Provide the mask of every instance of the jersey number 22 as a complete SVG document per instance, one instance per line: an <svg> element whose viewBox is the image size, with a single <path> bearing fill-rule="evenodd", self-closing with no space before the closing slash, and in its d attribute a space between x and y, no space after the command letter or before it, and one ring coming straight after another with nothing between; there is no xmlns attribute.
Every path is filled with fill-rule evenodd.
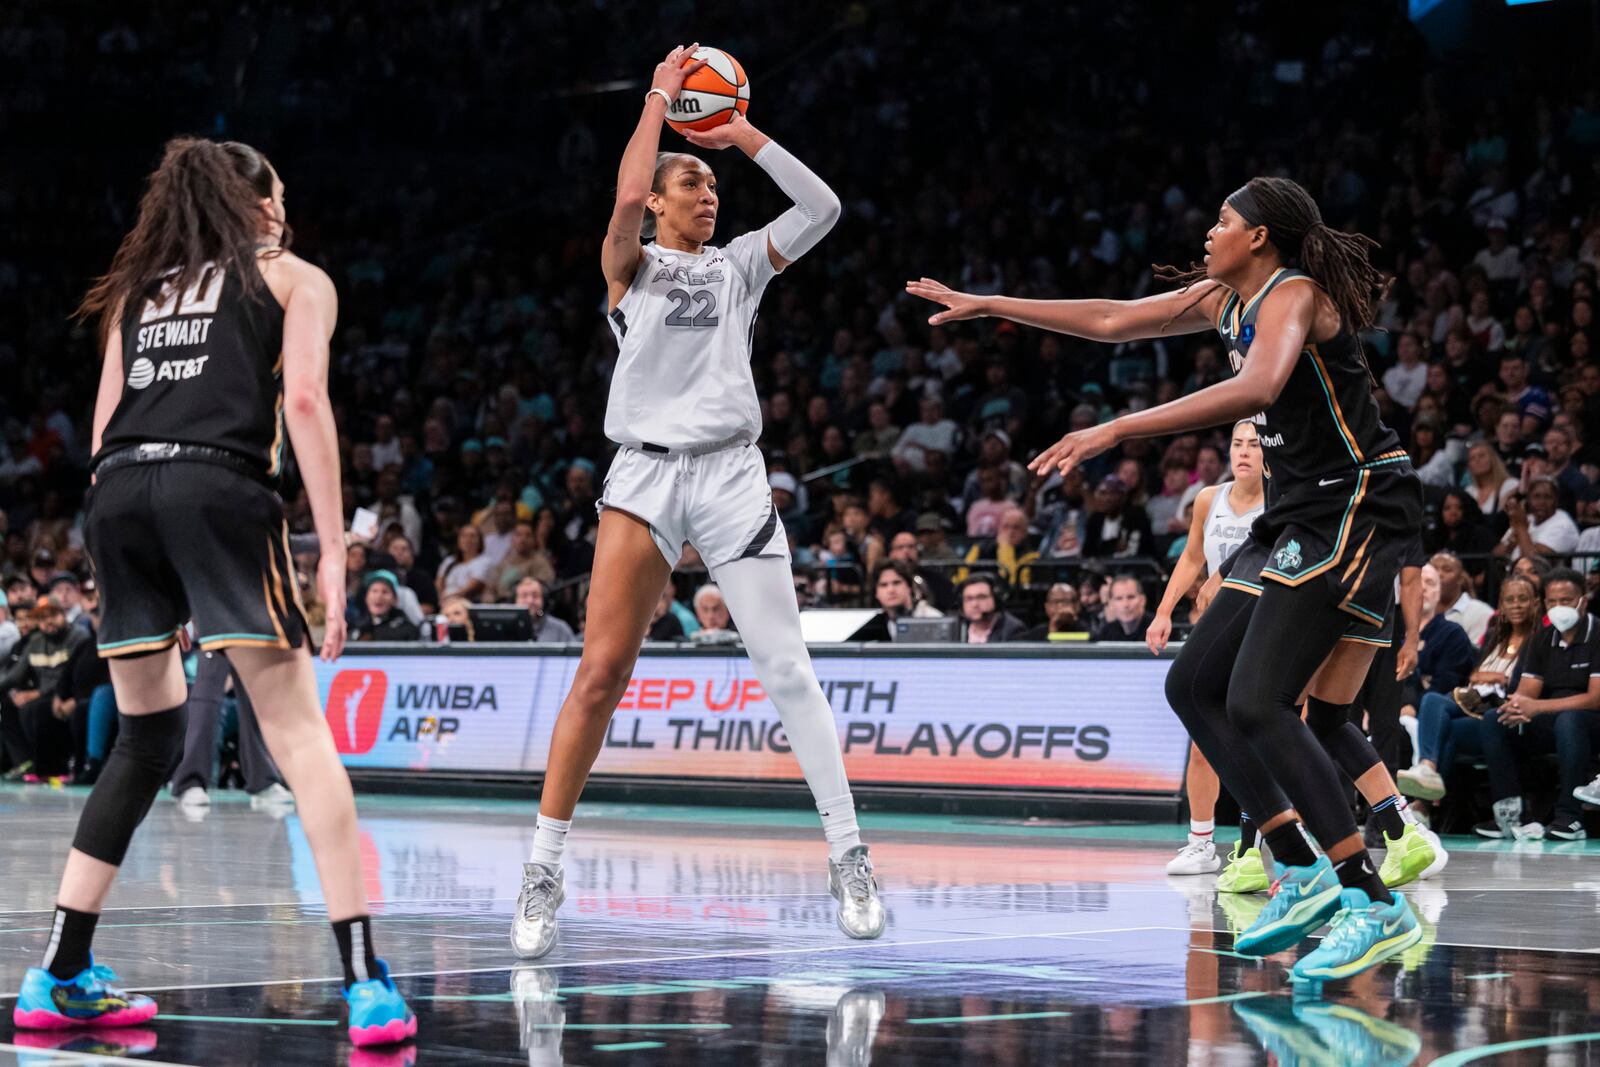
<svg viewBox="0 0 1600 1067"><path fill-rule="evenodd" d="M715 327L719 321L716 315L716 294L709 290L698 290L692 293L682 289L673 289L666 294L668 299L675 305L665 318L665 324L669 326L692 327ZM698 309L691 319L688 313L692 305L697 305Z"/></svg>

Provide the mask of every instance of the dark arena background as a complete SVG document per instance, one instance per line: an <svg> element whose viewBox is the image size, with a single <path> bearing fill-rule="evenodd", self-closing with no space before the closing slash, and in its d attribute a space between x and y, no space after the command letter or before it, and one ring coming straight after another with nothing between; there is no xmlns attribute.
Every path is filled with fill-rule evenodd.
<svg viewBox="0 0 1600 1067"><path fill-rule="evenodd" d="M145 182L176 135L252 144L277 168L294 253L327 272L339 294L329 371L347 541L343 600L318 586L311 506L292 452L280 485L289 536L278 598L298 592L314 643L343 615L352 642L315 670L329 730L357 789L361 867L378 947L419 1025L406 1043L355 1048L345 1033L341 970L301 813L254 732L281 694L208 689L205 655L187 649L187 749L134 839L96 930L95 957L161 1009L138 1026L35 1031L0 1021L0 1065L1008 1065L1076 1063L1345 1065L1600 1064L1600 716L1600 687L1576 685L1553 731L1508 720L1531 651L1579 656L1600 611L1600 4L1592 0L1352 0L1336 3L816 3L458 0L107 3L12 0L0 8L0 943L0 1007L9 1007L49 941L63 863L118 726L116 695L93 643L105 605L84 533L102 356L95 324L72 314L134 223ZM1421 937L1376 967L1315 987L1287 974L1319 939L1264 957L1235 950L1270 895L1218 889L1241 827L1226 789L1210 826L1191 806L1192 748L1164 684L1206 597L1193 568L1162 598L1189 545L1199 491L1234 478L1231 427L1120 442L1062 477L1026 465L1060 438L1227 382L1238 364L1216 330L1097 342L988 315L930 326L942 306L906 290L923 277L976 297L1128 300L1173 289L1151 266L1200 261L1224 199L1254 176L1294 178L1332 229L1368 234L1386 285L1360 341L1379 409L1423 483L1420 667L1398 685L1387 633L1352 713L1406 796L1373 803L1342 781L1377 867L1398 810L1450 857L1402 888ZM772 519L787 539L802 629L830 709L890 920L881 939L851 940L836 926L816 808L740 631L693 546L676 563L572 824L556 950L520 960L508 942L558 713L606 616L588 612L601 496L619 451L604 430L619 350L600 267L622 154L662 56L694 41L734 55L749 76L749 119L831 186L843 208L830 233L768 286L748 337ZM662 127L661 149L696 153L716 171L716 247L781 216L792 200L738 148L711 152ZM126 389L205 374L193 360L132 366ZM1579 653L1564 645L1563 608L1579 609Z"/></svg>

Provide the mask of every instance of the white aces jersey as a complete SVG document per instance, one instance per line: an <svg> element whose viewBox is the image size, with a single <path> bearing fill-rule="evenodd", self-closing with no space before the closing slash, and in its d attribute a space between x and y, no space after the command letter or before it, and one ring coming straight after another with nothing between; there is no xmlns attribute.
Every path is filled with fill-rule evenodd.
<svg viewBox="0 0 1600 1067"><path fill-rule="evenodd" d="M775 273L769 257L766 228L737 237L725 248L706 246L698 255L648 244L632 285L608 318L621 348L611 383L604 427L607 438L622 446L658 445L672 450L716 443L753 443L761 434L760 409L750 367L752 330L760 298Z"/></svg>
<svg viewBox="0 0 1600 1067"><path fill-rule="evenodd" d="M1235 482L1229 481L1219 486L1212 499L1211 509L1205 520L1203 546L1208 574L1216 574L1225 560L1248 538L1253 521L1264 511L1264 501L1245 514L1237 514L1231 506L1230 495Z"/></svg>

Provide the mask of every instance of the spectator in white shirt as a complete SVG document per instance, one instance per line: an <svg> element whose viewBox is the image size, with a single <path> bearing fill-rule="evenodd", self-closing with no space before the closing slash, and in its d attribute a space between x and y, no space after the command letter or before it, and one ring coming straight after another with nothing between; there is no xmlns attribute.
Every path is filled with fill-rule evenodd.
<svg viewBox="0 0 1600 1067"><path fill-rule="evenodd" d="M1540 476L1527 485L1525 492L1508 498L1504 507L1511 524L1504 540L1495 550L1496 555L1507 556L1515 561L1527 556L1541 554L1565 556L1576 550L1579 539L1579 531L1572 517L1558 506L1559 492L1553 477Z"/></svg>
<svg viewBox="0 0 1600 1067"><path fill-rule="evenodd" d="M1479 251L1473 260L1474 264L1482 268L1490 282L1508 282L1518 280L1521 275L1520 250L1509 242L1507 224L1503 218L1493 217L1487 224L1487 247Z"/></svg>
<svg viewBox="0 0 1600 1067"><path fill-rule="evenodd" d="M1429 562L1439 575L1441 593L1439 602L1444 618L1461 626L1475 648L1481 644L1494 610L1490 605L1473 597L1469 589L1466 573L1460 560L1453 552L1442 551L1435 554Z"/></svg>
<svg viewBox="0 0 1600 1067"><path fill-rule="evenodd" d="M391 415L379 415L375 421L375 439L371 446L373 465L376 470L381 471L391 466L403 466L404 460L399 439L395 432L394 421Z"/></svg>
<svg viewBox="0 0 1600 1067"><path fill-rule="evenodd" d="M1422 357L1423 352L1421 340L1415 333L1408 331L1400 335L1397 345L1398 363L1384 372L1382 382L1386 391L1394 402L1409 411L1414 408L1425 387L1428 368Z"/></svg>
<svg viewBox="0 0 1600 1067"><path fill-rule="evenodd" d="M959 430L956 423L944 416L943 401L932 395L923 397L920 410L921 420L904 431L891 453L896 464L903 469L919 472L929 469L928 454L932 452L942 453L946 458L955 451Z"/></svg>
<svg viewBox="0 0 1600 1067"><path fill-rule="evenodd" d="M480 600L492 581L494 567L492 561L484 552L483 536L477 527L464 524L457 533L457 551L441 562L436 579L437 589L442 598L458 596L474 601Z"/></svg>

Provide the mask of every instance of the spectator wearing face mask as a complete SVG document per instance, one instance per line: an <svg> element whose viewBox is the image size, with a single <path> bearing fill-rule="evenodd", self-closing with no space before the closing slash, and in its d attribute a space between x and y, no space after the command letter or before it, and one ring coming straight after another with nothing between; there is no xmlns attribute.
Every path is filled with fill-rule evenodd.
<svg viewBox="0 0 1600 1067"><path fill-rule="evenodd" d="M1582 576L1560 567L1550 572L1544 584L1545 609L1550 622L1531 638L1520 659L1518 687L1500 708L1485 713L1480 733L1489 770L1494 819L1474 828L1479 835L1492 838L1538 839L1545 836L1546 828L1525 818L1519 757L1553 752L1558 758L1558 781L1550 835L1570 841L1587 837L1581 818L1581 803L1573 792L1589 780L1600 735L1600 676L1594 665L1600 663L1600 624L1588 612Z"/></svg>

